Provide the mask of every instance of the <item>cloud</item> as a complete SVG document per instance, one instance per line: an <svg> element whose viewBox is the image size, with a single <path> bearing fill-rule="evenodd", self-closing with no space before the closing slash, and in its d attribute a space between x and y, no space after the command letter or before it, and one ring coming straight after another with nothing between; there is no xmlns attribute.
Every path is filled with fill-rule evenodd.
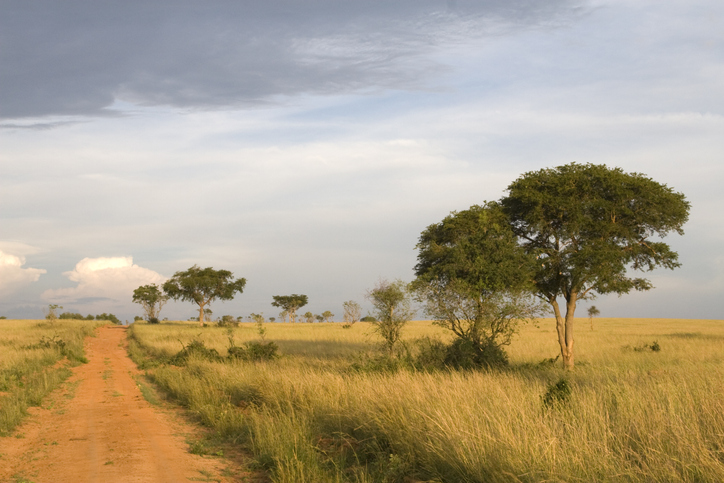
<svg viewBox="0 0 724 483"><path fill-rule="evenodd" d="M282 97L303 93L330 94L385 88L419 88L442 67L428 57L442 47L506 30L557 23L581 10L573 0L530 1L526 0L402 0L393 2L377 0L340 1L336 0L216 1L99 2L49 0L31 3L15 2L4 6L0 24L0 118L17 118L53 115L113 115L112 105L119 99L138 105L161 105L188 108L248 107L277 102ZM51 128L56 124L34 123L31 129Z"/></svg>
<svg viewBox="0 0 724 483"><path fill-rule="evenodd" d="M159 284L165 282L165 277L152 270L141 267L133 263L133 257L115 257L85 258L76 264L74 270L63 273L70 280L78 284L74 287L46 290L42 295L43 299L51 303L66 304L74 304L75 310L77 306L83 306L87 309L99 305L128 306L134 289L142 285L154 283Z"/></svg>
<svg viewBox="0 0 724 483"><path fill-rule="evenodd" d="M25 263L25 257L13 255L0 250L0 294L5 295L13 293L26 286L38 280L41 274L46 273L46 270L33 268L22 268ZM22 247L27 247L27 245L22 245Z"/></svg>

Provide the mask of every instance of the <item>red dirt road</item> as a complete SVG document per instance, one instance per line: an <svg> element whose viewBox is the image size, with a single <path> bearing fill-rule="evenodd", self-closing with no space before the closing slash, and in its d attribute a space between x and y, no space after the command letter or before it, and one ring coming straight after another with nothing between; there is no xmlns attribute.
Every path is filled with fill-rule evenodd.
<svg viewBox="0 0 724 483"><path fill-rule="evenodd" d="M222 482L240 481L243 477L238 471L225 469L228 462L215 458L198 456L188 453L187 437L198 431L185 423L171 411L152 406L143 397L133 377L140 373L127 355L125 326L106 326L97 330L97 336L86 339L86 353L89 363L74 368L72 377L39 408L32 409L32 414L13 436L0 439L0 482L68 483L159 482L213 481Z"/></svg>

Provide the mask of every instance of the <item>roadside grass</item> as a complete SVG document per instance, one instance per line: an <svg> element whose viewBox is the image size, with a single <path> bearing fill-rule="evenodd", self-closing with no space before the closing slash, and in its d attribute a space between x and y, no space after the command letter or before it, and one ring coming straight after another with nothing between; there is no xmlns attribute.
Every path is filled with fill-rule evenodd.
<svg viewBox="0 0 724 483"><path fill-rule="evenodd" d="M27 414L27 408L40 405L46 395L57 387L70 376L71 370L67 367L87 362L83 354L83 341L100 323L93 321L57 320L53 323L43 320L1 320L0 325L0 436L5 436L11 433Z"/></svg>
<svg viewBox="0 0 724 483"><path fill-rule="evenodd" d="M543 318L537 326L526 326L508 349L510 368L492 371L350 371L360 352L375 353L377 342L369 325L360 323L344 331L340 324L267 324L266 339L279 344L282 358L264 362L212 361L191 357L183 368L163 363L195 339L224 355L231 336L237 343L259 339L252 323L234 329L206 328L182 322L156 325L134 324L130 330L130 353L164 392L185 406L220 438L249 448L255 454L255 464L277 482L383 482L424 481L434 482L583 481L724 481L724 321L665 319L597 319L594 332L580 319L576 343L576 370L566 373L557 365L544 362L558 353L553 320ZM412 322L405 331L407 341L420 336L449 337L430 322ZM655 341L661 351L631 349L652 346Z"/></svg>

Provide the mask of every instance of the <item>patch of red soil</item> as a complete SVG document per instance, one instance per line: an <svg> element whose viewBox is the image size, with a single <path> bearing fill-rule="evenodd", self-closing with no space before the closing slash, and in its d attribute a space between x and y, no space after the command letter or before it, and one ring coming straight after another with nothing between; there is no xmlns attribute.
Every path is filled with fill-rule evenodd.
<svg viewBox="0 0 724 483"><path fill-rule="evenodd" d="M150 405L143 397L134 377L140 373L126 353L126 328L121 326L108 326L97 329L96 336L86 339L86 356L90 362L73 369L73 374L60 390L51 395L43 408L31 408L31 417L11 436L0 439L0 482L32 481L36 483L129 482L164 482L207 481L228 482L241 481L250 474L239 471L238 466L230 470L226 460L189 454L186 439L198 433L198 429L187 423L174 412Z"/></svg>

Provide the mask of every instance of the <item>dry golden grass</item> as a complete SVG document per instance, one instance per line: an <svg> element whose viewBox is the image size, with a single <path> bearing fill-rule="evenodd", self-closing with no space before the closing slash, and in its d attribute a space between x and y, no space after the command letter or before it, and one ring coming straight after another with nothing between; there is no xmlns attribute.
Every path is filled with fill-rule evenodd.
<svg viewBox="0 0 724 483"><path fill-rule="evenodd" d="M52 323L44 320L0 320L0 434L8 434L26 415L28 406L36 406L40 404L44 396L60 384L71 372L65 367L59 367L55 364L66 357L69 363L83 362L83 340L100 322L92 321L58 320Z"/></svg>
<svg viewBox="0 0 724 483"><path fill-rule="evenodd" d="M410 478L426 481L464 482L521 481L724 481L724 321L661 319L595 319L592 332L587 319L580 318L576 336L576 371L566 374L558 367L538 364L558 353L553 320L541 320L539 326L524 327L509 349L511 368L501 371L375 372L349 369L358 351L372 351L377 341L368 325L360 324L345 330L338 324L268 324L266 338L279 344L283 358L263 363L191 361L186 368L162 365L148 370L160 386L190 408L199 418L222 436L248 445L277 482L395 482ZM170 356L195 337L224 354L230 333L225 329L178 324L134 325L133 337L151 357ZM569 402L546 408L541 399L551 385L564 377L572 389ZM448 336L429 322L415 322L406 328L406 339L427 335ZM231 331L237 343L258 338L253 324ZM633 350L657 341L662 351ZM135 357L140 361L144 354L134 342Z"/></svg>

